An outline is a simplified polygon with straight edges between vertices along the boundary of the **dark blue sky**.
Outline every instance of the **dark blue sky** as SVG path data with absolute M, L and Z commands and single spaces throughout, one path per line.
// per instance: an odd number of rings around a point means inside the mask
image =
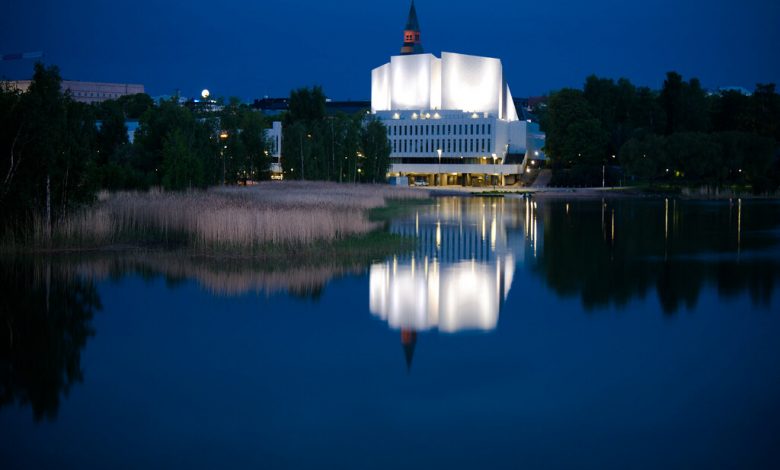
M 0 53 L 44 50 L 46 63 L 59 65 L 65 79 L 143 83 L 150 95 L 169 94 L 177 89 L 190 97 L 206 86 L 216 96 L 238 96 L 244 99 L 287 95 L 292 88 L 320 83 L 330 97 L 337 99 L 369 99 L 371 70 L 399 51 L 409 0 L 283 1 L 194 0 L 184 1 L 135 0 L 127 2 L 11 0 L 0 18 Z M 506 77 L 515 96 L 539 95 L 564 86 L 580 86 L 588 74 L 628 78 L 638 84 L 659 88 L 666 71 L 675 70 L 687 77 L 698 76 L 705 87 L 736 85 L 752 89 L 756 82 L 780 82 L 780 2 L 773 0 L 642 0 L 551 0 L 539 1 L 497 0 L 469 1 L 417 0 L 425 51 L 439 54 L 442 50 L 502 58 Z M 31 63 L 0 63 L 0 76 L 23 79 L 30 75 Z

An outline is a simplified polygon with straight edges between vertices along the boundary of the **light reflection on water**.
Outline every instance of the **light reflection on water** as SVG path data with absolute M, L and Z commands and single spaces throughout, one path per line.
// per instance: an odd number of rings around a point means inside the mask
M 439 198 L 387 223 L 387 231 L 415 239 L 414 248 L 374 261 L 279 267 L 169 255 L 99 256 L 0 263 L 3 292 L 0 328 L 0 425 L 15 432 L 0 442 L 0 452 L 20 466 L 62 461 L 73 467 L 112 466 L 111 442 L 134 442 L 132 467 L 158 460 L 155 426 L 162 420 L 171 455 L 161 461 L 215 467 L 219 462 L 200 459 L 211 444 L 236 457 L 235 466 L 271 462 L 270 467 L 396 468 L 409 459 L 447 468 L 513 467 L 530 454 L 535 467 L 629 467 L 641 454 L 649 467 L 686 466 L 763 467 L 780 461 L 770 437 L 780 433 L 777 294 L 780 287 L 780 204 L 756 201 L 691 202 L 672 199 L 624 200 L 535 200 L 516 198 Z M 122 438 L 100 439 L 109 426 Z M 425 349 L 410 372 L 414 349 Z M 34 421 L 49 420 L 48 427 L 28 427 Z M 39 454 L 34 443 L 53 448 Z M 408 373 L 403 372 L 399 335 Z
M 394 329 L 419 332 L 434 329 L 446 333 L 474 330 L 489 331 L 496 328 L 500 310 L 510 291 L 518 257 L 522 259 L 525 255 L 526 246 L 532 247 L 535 241 L 517 234 L 525 222 L 513 211 L 507 211 L 505 200 L 441 198 L 434 207 L 415 211 L 414 215 L 392 221 L 389 230 L 394 233 L 419 239 L 415 252 L 395 256 L 382 263 L 374 263 L 370 269 L 370 311 Z

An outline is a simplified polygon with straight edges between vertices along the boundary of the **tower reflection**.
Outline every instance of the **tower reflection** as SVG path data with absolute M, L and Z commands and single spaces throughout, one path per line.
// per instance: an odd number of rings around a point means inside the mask
M 419 332 L 435 330 L 445 333 L 455 333 L 465 331 L 490 331 L 496 328 L 500 312 L 511 288 L 516 264 L 528 254 L 534 256 L 538 242 L 534 203 L 527 201 L 481 198 L 441 198 L 436 205 L 394 222 L 390 228 L 392 233 L 416 237 L 418 241 L 415 251 L 371 266 L 369 305 L 371 313 L 387 323 L 389 327 L 399 331 L 409 368 Z

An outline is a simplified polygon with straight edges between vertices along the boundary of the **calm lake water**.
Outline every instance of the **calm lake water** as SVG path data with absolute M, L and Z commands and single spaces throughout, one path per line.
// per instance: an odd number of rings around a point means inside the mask
M 386 230 L 414 238 L 417 247 L 367 265 L 317 264 L 273 271 L 264 266 L 160 256 L 74 258 L 69 260 L 5 261 L 0 265 L 0 468 L 157 468 L 162 467 L 353 468 L 780 468 L 780 204 L 756 201 L 689 202 L 677 200 L 552 200 L 441 198 L 390 221 Z

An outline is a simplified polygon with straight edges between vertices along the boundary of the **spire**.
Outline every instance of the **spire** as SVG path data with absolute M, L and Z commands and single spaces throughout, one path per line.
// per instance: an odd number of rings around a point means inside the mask
M 407 23 L 405 29 L 408 30 L 420 32 L 420 29 L 415 6 L 414 0 L 412 0 L 408 18 Z
M 404 33 L 404 41 L 401 50 L 401 55 L 419 54 L 423 53 L 423 48 L 420 39 L 420 28 L 415 6 L 414 0 L 412 0 L 408 18 Z

